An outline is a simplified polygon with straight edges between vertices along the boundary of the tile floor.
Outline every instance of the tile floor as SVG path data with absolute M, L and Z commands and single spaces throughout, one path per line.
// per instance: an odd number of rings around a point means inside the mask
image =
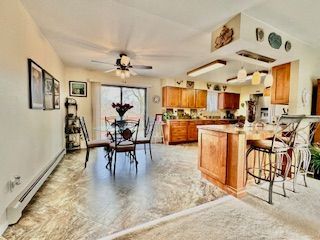
M 85 151 L 68 154 L 48 179 L 25 210 L 23 216 L 18 223 L 8 228 L 3 236 L 8 240 L 15 239 L 96 239 L 127 228 L 176 212 L 214 200 L 225 194 L 216 187 L 202 180 L 197 169 L 197 145 L 191 145 L 167 146 L 159 144 L 153 146 L 153 160 L 144 154 L 143 150 L 138 150 L 138 172 L 136 173 L 134 164 L 130 164 L 129 159 L 122 156 L 117 162 L 116 173 L 114 177 L 105 167 L 106 162 L 103 149 L 98 149 L 91 152 L 90 160 L 87 168 L 83 170 Z

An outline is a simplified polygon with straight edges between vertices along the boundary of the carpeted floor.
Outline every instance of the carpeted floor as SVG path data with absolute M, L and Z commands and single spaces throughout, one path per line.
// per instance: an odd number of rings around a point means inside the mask
M 276 186 L 274 195 L 274 204 L 270 205 L 266 202 L 268 195 L 267 184 L 256 186 L 252 186 L 248 189 L 249 193 L 244 199 L 237 199 L 230 196 L 224 197 L 223 201 L 218 200 L 216 204 L 210 206 L 197 212 L 182 216 L 138 230 L 116 238 L 120 240 L 129 239 L 139 239 L 143 240 L 152 239 L 163 240 L 168 239 L 172 240 L 177 239 L 182 239 L 186 240 L 191 239 L 203 240 L 214 239 L 314 239 L 320 239 L 320 181 L 312 179 L 308 179 L 309 187 L 306 188 L 300 185 L 297 188 L 298 192 L 294 193 L 290 190 L 292 186 L 287 186 L 288 189 L 286 198 L 276 192 L 282 193 L 281 187 Z M 111 239 L 111 237 L 104 239 Z

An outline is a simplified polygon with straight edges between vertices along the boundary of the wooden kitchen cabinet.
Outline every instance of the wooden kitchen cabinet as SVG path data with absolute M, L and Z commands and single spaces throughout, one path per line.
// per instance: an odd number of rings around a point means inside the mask
M 167 120 L 166 124 L 163 126 L 164 138 L 164 142 L 167 144 L 176 144 L 184 142 L 194 142 L 198 140 L 198 126 L 201 125 L 209 125 L 213 124 L 217 125 L 228 124 L 233 124 L 237 122 L 237 120 L 217 119 L 202 119 L 204 120 L 196 119 L 179 119 L 177 120 L 173 119 L 171 120 Z
M 198 137 L 198 132 L 197 125 L 200 125 L 195 121 L 193 122 L 189 122 L 188 127 L 188 141 L 197 141 Z
M 317 91 L 315 101 L 316 99 L 315 108 L 315 112 L 312 113 L 312 115 L 320 115 L 320 79 L 318 79 L 317 82 Z M 320 128 L 318 127 L 315 132 L 313 142 L 315 143 L 319 143 L 320 141 Z
M 186 89 L 187 94 L 188 98 L 188 108 L 196 108 L 196 104 L 195 91 L 194 89 Z
M 176 142 L 185 142 L 188 136 L 188 122 L 183 121 L 179 121 L 177 122 L 172 122 L 170 125 L 170 130 L 169 128 L 170 134 L 171 142 L 175 143 Z
M 163 95 L 163 100 L 162 105 L 163 107 L 172 108 L 206 108 L 207 104 L 207 91 L 205 90 L 186 89 L 186 88 L 171 87 L 167 86 L 168 87 L 163 87 L 162 93 Z
M 183 88 L 180 88 L 180 103 L 179 107 L 186 108 L 188 108 L 189 104 L 187 103 L 189 102 L 188 99 L 189 99 L 188 97 L 188 93 L 187 89 Z
M 163 96 L 163 102 L 162 106 L 164 107 L 168 107 L 175 108 L 180 107 L 181 97 L 181 88 L 175 87 L 163 87 L 163 92 L 162 90 Z
M 291 65 L 292 64 L 289 63 L 277 66 L 276 66 L 272 68 L 273 82 L 273 84 L 271 88 L 271 103 L 274 104 L 289 104 L 290 83 L 290 69 Z
M 196 108 L 206 108 L 207 106 L 207 91 L 205 90 L 195 90 L 196 98 Z
M 224 92 L 218 94 L 218 108 L 221 110 L 228 109 L 232 110 L 239 109 L 240 98 L 240 94 L 234 93 L 230 93 Z
M 226 177 L 227 173 L 226 169 L 227 155 L 227 133 L 221 132 L 217 132 L 202 130 L 200 130 L 199 137 L 199 158 L 198 167 L 201 172 L 211 178 L 216 179 L 219 183 L 224 184 L 226 183 Z

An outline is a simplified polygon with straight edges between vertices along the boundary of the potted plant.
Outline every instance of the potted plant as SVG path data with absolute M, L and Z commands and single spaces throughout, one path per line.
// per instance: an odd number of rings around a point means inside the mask
M 320 148 L 316 146 L 312 146 L 310 149 L 311 153 L 311 166 L 313 167 L 314 171 L 314 178 L 315 178 L 320 180 Z

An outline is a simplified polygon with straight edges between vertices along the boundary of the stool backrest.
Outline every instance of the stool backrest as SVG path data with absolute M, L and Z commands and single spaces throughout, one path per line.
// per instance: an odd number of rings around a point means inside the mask
M 274 135 L 272 144 L 272 148 L 274 148 L 275 144 L 273 143 L 277 142 L 280 142 L 289 147 L 292 147 L 295 141 L 296 136 L 298 127 L 305 115 L 283 115 L 279 118 L 278 125 L 278 132 Z
M 311 145 L 314 135 L 320 124 L 320 116 L 316 115 L 311 115 L 309 116 L 305 116 L 302 121 L 298 129 L 297 130 L 297 138 L 296 136 L 297 141 L 295 141 L 299 144 L 304 144 L 307 146 Z

